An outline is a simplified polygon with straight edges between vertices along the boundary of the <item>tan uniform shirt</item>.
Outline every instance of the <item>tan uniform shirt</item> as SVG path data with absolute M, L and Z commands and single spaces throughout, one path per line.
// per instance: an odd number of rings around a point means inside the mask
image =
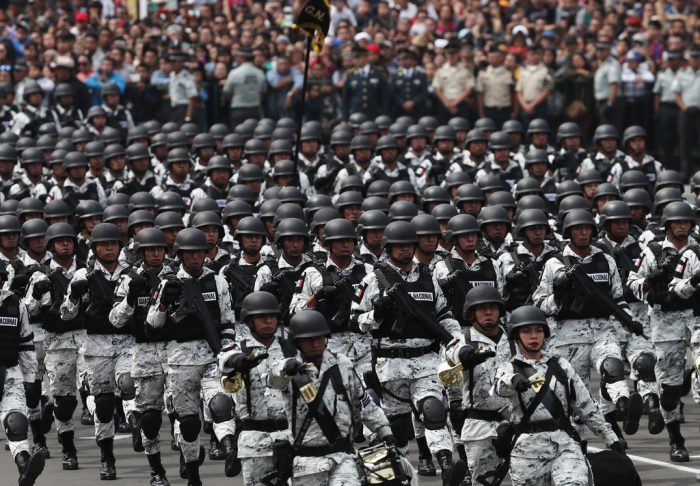
M 553 86 L 553 79 L 549 70 L 543 63 L 533 66 L 528 66 L 520 70 L 520 76 L 517 82 L 515 90 L 523 95 L 525 101 L 529 103 L 535 99 L 544 89 L 551 89 Z
M 511 106 L 511 94 L 514 82 L 512 73 L 503 66 L 496 68 L 490 66 L 485 70 L 480 72 L 477 78 L 476 85 L 477 92 L 483 93 L 484 99 L 484 106 L 491 108 L 505 108 Z

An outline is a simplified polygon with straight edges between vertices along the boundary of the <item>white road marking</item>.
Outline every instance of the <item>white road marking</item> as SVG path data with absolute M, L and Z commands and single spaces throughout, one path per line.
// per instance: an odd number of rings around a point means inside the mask
M 128 434 L 130 435 L 118 434 L 120 435 L 116 435 L 112 438 L 115 440 L 130 439 L 132 435 Z M 80 440 L 95 440 L 94 434 L 93 436 L 91 436 L 79 437 Z
M 690 468 L 692 467 L 682 466 L 652 459 L 641 456 L 627 454 L 627 456 L 635 462 L 639 462 L 653 465 L 665 467 L 688 473 L 695 474 L 700 473 L 700 469 Z M 588 447 L 588 450 L 594 452 L 598 452 L 604 449 L 592 447 Z M 700 456 L 689 456 L 695 458 Z

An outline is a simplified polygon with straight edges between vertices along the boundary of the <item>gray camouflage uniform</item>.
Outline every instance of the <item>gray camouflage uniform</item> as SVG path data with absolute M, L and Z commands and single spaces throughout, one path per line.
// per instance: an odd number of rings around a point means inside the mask
M 519 436 L 511 453 L 510 475 L 513 485 L 542 486 L 551 484 L 575 486 L 588 486 L 588 466 L 579 444 L 562 429 L 550 432 L 524 433 Z M 565 411 L 569 408 L 609 445 L 618 440 L 610 425 L 606 422 L 598 405 L 589 392 L 586 385 L 572 365 L 566 359 L 558 358 L 560 366 L 568 378 L 568 384 L 562 384 L 553 375 L 548 387 L 558 399 Z M 512 362 L 504 362 L 496 370 L 494 393 L 510 400 L 512 411 L 512 422 L 517 424 L 522 420 L 523 414 L 517 392 L 512 386 L 514 371 Z M 547 370 L 547 361 L 552 355 L 544 352 L 541 360 L 529 360 L 518 351 L 515 358 L 528 364 L 544 377 Z M 561 418 L 553 417 L 544 405 L 540 402 L 530 418 L 530 423 Z M 535 390 L 531 388 L 520 395 L 527 406 L 535 398 Z M 573 390 L 568 394 L 565 386 Z M 569 397 L 576 398 L 569 402 Z
M 269 356 L 249 372 L 245 387 L 234 395 L 237 417 L 241 420 L 242 428 L 238 440 L 238 457 L 241 461 L 244 485 L 249 486 L 261 484 L 263 479 L 276 471 L 273 459 L 272 445 L 275 440 L 283 440 L 288 438 L 289 430 L 285 427 L 280 430 L 269 432 L 255 429 L 254 421 L 275 421 L 281 425 L 287 422 L 285 411 L 285 399 L 281 391 L 268 385 L 268 380 L 273 368 L 284 356 L 279 340 L 275 339 L 268 349 L 252 337 L 237 340 L 236 346 L 219 353 L 219 367 L 225 375 L 234 370 L 226 366 L 226 362 L 232 357 L 243 352 L 266 352 Z
M 323 401 L 328 409 L 333 415 L 341 436 L 351 442 L 354 427 L 360 420 L 381 439 L 392 433 L 383 410 L 374 403 L 363 387 L 350 361 L 345 356 L 336 356 L 327 349 L 324 353 L 320 372 L 315 369 L 307 371 L 316 387 L 320 387 L 320 381 L 327 371 L 337 364 L 350 404 L 346 401 L 345 394 L 337 394 L 330 382 L 323 395 Z M 322 456 L 298 456 L 294 458 L 292 484 L 296 486 L 343 485 L 356 485 L 360 484 L 354 455 L 344 452 L 336 452 Z M 295 411 L 293 405 L 290 378 L 283 372 L 287 359 L 276 362 L 269 370 L 268 385 L 281 390 L 284 397 L 288 423 L 301 424 L 306 416 L 307 407 L 303 399 L 299 399 Z M 328 446 L 328 442 L 316 420 L 311 420 L 309 427 L 301 443 L 302 447 Z M 294 437 L 290 435 L 290 441 L 294 442 Z M 291 430 L 292 434 L 299 432 Z
M 203 397 L 205 406 L 208 406 L 210 399 L 218 393 L 225 393 L 220 383 L 220 373 L 216 362 L 216 358 L 205 338 L 191 341 L 175 343 L 168 347 L 167 370 L 167 394 L 173 398 L 173 407 L 178 416 L 200 415 L 200 392 Z M 222 346 L 228 346 L 234 341 L 232 328 L 235 316 L 231 306 L 231 299 L 228 285 L 223 277 L 215 275 L 218 302 L 219 306 Z M 148 311 L 146 322 L 154 328 L 160 328 L 166 325 L 167 311 L 162 313 L 159 309 L 162 290 L 166 281 L 162 281 L 157 293 L 157 298 Z M 186 462 L 198 461 L 199 451 L 199 437 L 193 442 L 185 441 L 176 424 L 175 435 Z M 236 431 L 232 420 L 218 424 L 214 422 L 214 432 L 219 439 Z M 175 276 L 182 280 L 193 278 L 182 267 Z M 205 267 L 198 280 L 214 272 Z
M 101 394 L 118 393 L 117 384 L 122 376 L 130 374 L 131 370 L 133 339 L 132 335 L 120 334 L 91 334 L 85 333 L 83 338 L 82 349 L 87 370 L 87 376 L 91 395 L 95 397 Z M 89 304 L 90 292 L 85 293 L 75 305 L 70 299 L 71 288 L 70 287 L 61 307 L 61 316 L 63 320 L 70 320 L 76 317 L 81 310 L 81 306 Z M 96 410 L 90 410 L 95 418 L 95 436 L 97 441 L 113 438 L 115 433 L 114 420 L 104 423 L 99 421 Z M 113 273 L 106 270 L 97 259 L 94 264 L 94 271 L 102 273 L 107 281 L 118 281 L 123 273 L 127 271 L 128 267 L 119 264 Z M 70 283 L 86 278 L 89 269 L 82 268 L 75 271 Z M 133 410 L 135 400 L 123 400 L 124 413 L 129 416 Z M 94 401 L 88 401 L 89 408 L 94 409 Z

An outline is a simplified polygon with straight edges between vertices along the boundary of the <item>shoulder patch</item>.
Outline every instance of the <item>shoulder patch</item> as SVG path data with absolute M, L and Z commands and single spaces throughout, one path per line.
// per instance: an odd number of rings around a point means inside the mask
M 678 264 L 675 269 L 675 276 L 679 278 L 683 276 L 686 264 L 687 264 L 687 257 L 684 257 L 679 260 Z
M 367 286 L 367 282 L 362 282 L 356 289 L 354 293 L 353 300 L 354 302 L 359 304 L 362 300 Z
M 299 293 L 302 291 L 304 283 L 306 277 L 305 272 L 302 272 L 298 280 L 296 281 L 295 286 L 295 293 Z

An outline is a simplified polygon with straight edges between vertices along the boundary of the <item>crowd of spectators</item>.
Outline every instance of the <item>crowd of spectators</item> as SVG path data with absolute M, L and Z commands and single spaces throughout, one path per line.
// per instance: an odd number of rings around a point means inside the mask
M 554 128 L 567 119 L 578 122 L 588 137 L 599 123 L 613 123 L 620 131 L 635 123 L 647 129 L 654 148 L 671 168 L 680 144 L 700 141 L 700 41 L 699 2 L 691 0 L 652 1 L 588 0 L 430 0 L 420 3 L 407 0 L 331 0 L 331 28 L 323 52 L 312 55 L 304 119 L 319 120 L 327 130 L 356 111 L 397 116 L 437 115 L 442 123 L 456 114 L 472 121 L 487 115 L 499 124 L 509 119 L 546 118 Z M 204 128 L 218 122 L 236 123 L 250 117 L 296 117 L 300 108 L 306 41 L 292 26 L 297 5 L 275 0 L 204 0 L 147 2 L 148 12 L 130 12 L 125 0 L 82 1 L 38 0 L 28 2 L 12 1 L 0 14 L 0 92 L 7 92 L 3 105 L 22 102 L 22 89 L 28 79 L 35 79 L 46 93 L 44 103 L 51 103 L 51 92 L 60 81 L 76 85 L 76 105 L 83 111 L 102 102 L 101 87 L 108 82 L 116 83 L 135 124 L 155 117 L 164 122 L 185 111 L 172 111 L 176 104 L 169 86 L 176 70 L 170 51 L 185 54 L 183 69 L 190 72 L 195 83 L 182 92 L 195 103 L 189 117 Z

